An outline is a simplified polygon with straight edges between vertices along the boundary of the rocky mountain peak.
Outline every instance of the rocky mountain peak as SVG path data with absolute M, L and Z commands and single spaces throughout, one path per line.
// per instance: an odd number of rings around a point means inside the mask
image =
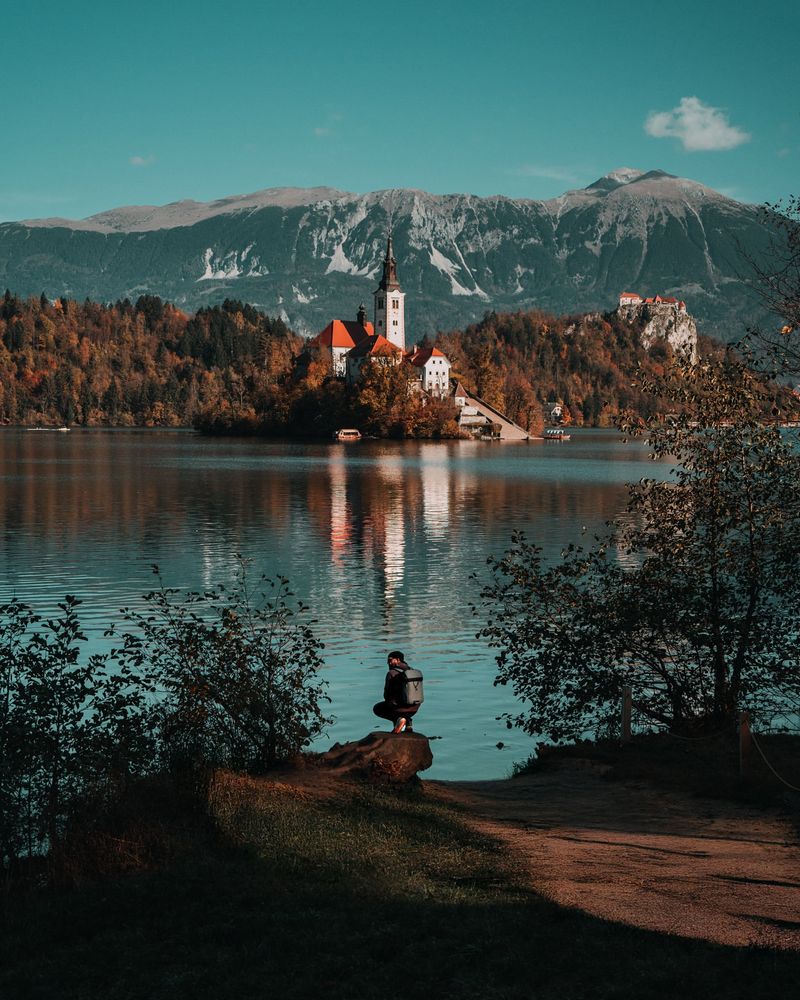
M 586 187 L 588 189 L 613 190 L 623 185 L 628 184 L 637 179 L 645 175 L 643 171 L 634 168 L 622 167 L 608 173 L 591 184 Z
M 760 213 L 696 182 L 661 171 L 619 167 L 588 186 L 547 201 L 426 192 L 405 188 L 353 195 L 333 188 L 273 188 L 207 202 L 186 200 L 160 206 L 128 206 L 100 213 L 82 221 L 48 220 L 0 224 L 0 286 L 25 294 L 111 300 L 156 294 L 189 311 L 235 297 L 282 319 L 300 333 L 316 334 L 333 318 L 354 319 L 359 301 L 371 301 L 385 252 L 389 214 L 394 217 L 394 247 L 399 282 L 407 294 L 409 336 L 416 339 L 477 320 L 489 309 L 513 311 L 535 308 L 558 313 L 615 309 L 621 290 L 635 289 L 644 296 L 672 296 L 685 301 L 703 331 L 738 338 L 745 324 L 763 320 L 759 305 L 741 274 L 741 247 L 756 253 L 767 241 Z

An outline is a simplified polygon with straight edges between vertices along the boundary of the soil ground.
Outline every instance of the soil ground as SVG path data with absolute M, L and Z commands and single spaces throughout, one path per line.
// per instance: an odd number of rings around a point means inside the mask
M 541 769 L 509 780 L 466 782 L 424 782 L 429 793 L 461 808 L 472 828 L 503 843 L 508 848 L 508 862 L 533 890 L 557 903 L 600 918 L 658 932 L 737 946 L 755 945 L 775 949 L 800 950 L 800 846 L 792 819 L 778 810 L 658 788 L 636 779 L 609 780 L 611 765 L 569 755 Z

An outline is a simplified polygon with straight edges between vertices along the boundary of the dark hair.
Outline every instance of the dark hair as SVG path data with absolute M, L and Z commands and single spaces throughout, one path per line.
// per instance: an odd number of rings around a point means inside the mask
M 398 659 L 404 662 L 404 656 L 402 652 L 398 650 L 394 650 L 388 654 L 387 659 Z

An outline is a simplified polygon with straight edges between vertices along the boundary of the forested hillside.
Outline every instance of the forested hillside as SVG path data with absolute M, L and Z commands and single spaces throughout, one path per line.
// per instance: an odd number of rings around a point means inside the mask
M 196 426 L 219 432 L 326 435 L 335 427 L 352 424 L 379 436 L 454 436 L 454 408 L 447 402 L 426 407 L 406 392 L 411 369 L 373 373 L 356 392 L 327 377 L 328 360 L 305 352 L 305 340 L 274 319 L 231 299 L 191 316 L 151 295 L 110 305 L 42 297 L 23 299 L 7 292 L 0 302 L 0 423 L 29 425 Z M 614 313 L 559 318 L 535 311 L 520 313 L 489 313 L 477 325 L 439 335 L 434 341 L 452 360 L 454 377 L 528 429 L 540 429 L 545 402 L 562 401 L 568 423 L 607 426 L 621 409 L 629 408 L 648 416 L 660 404 L 635 387 L 637 366 L 656 374 L 671 357 L 671 347 L 660 341 L 647 351 L 640 345 L 640 330 Z M 701 351 L 721 350 L 710 341 L 702 340 Z
M 0 303 L 0 423 L 29 425 L 61 423 L 91 426 L 188 426 L 203 409 L 223 413 L 262 403 L 263 396 L 290 368 L 304 341 L 282 324 L 239 302 L 226 301 L 224 305 L 202 310 L 192 317 L 155 297 L 143 296 L 133 306 L 128 300 L 111 306 L 61 299 L 49 302 L 45 297 L 23 300 L 7 292 Z
M 667 341 L 656 342 L 648 351 L 640 344 L 641 326 L 623 319 L 615 313 L 555 317 L 539 311 L 487 314 L 482 321 L 463 330 L 439 335 L 436 342 L 453 362 L 453 371 L 459 375 L 466 386 L 525 426 L 532 426 L 544 402 L 563 402 L 566 421 L 578 425 L 607 426 L 622 409 L 631 409 L 646 417 L 657 410 L 660 402 L 636 388 L 638 366 L 652 374 L 659 374 L 674 355 Z M 699 346 L 701 355 L 723 350 L 717 342 L 701 336 Z

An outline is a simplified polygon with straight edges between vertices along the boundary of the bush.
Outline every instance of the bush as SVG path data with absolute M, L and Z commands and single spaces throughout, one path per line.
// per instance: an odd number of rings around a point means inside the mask
M 145 692 L 126 668 L 113 672 L 104 656 L 96 655 L 81 663 L 79 656 L 85 637 L 79 627 L 76 598 L 68 595 L 59 607 L 61 616 L 43 622 L 28 606 L 15 599 L 0 608 L 0 868 L 12 868 L 19 860 L 56 856 L 70 820 L 78 809 L 85 809 L 87 800 L 104 801 L 123 786 L 128 778 L 147 769 L 154 752 L 144 705 Z
M 645 479 L 629 488 L 628 515 L 614 525 L 613 535 L 587 549 L 571 545 L 555 565 L 545 565 L 541 550 L 519 534 L 501 559 L 490 559 L 491 579 L 480 595 L 487 620 L 479 634 L 497 649 L 498 684 L 510 684 L 527 707 L 508 723 L 561 741 L 614 730 L 622 688 L 630 684 L 642 725 L 686 732 L 732 728 L 739 710 L 747 708 L 762 725 L 800 697 L 797 639 L 800 628 L 800 456 L 790 440 L 764 418 L 769 403 L 752 374 L 730 357 L 725 363 L 685 366 L 646 388 L 673 402 L 674 419 L 645 428 L 654 458 L 672 457 L 677 464 L 667 482 Z M 629 423 L 628 431 L 642 430 L 638 421 Z
M 122 669 L 140 672 L 159 696 L 155 708 L 157 737 L 163 763 L 171 767 L 224 767 L 251 772 L 260 772 L 304 749 L 330 722 L 322 713 L 326 684 L 318 679 L 323 644 L 315 638 L 311 623 L 301 620 L 308 609 L 294 599 L 286 579 L 261 577 L 255 591 L 250 590 L 246 562 L 240 558 L 238 575 L 230 590 L 221 584 L 206 592 L 181 593 L 162 584 L 144 597 L 150 609 L 144 613 L 124 609 L 124 620 L 133 628 L 122 636 L 122 645 L 112 653 Z

